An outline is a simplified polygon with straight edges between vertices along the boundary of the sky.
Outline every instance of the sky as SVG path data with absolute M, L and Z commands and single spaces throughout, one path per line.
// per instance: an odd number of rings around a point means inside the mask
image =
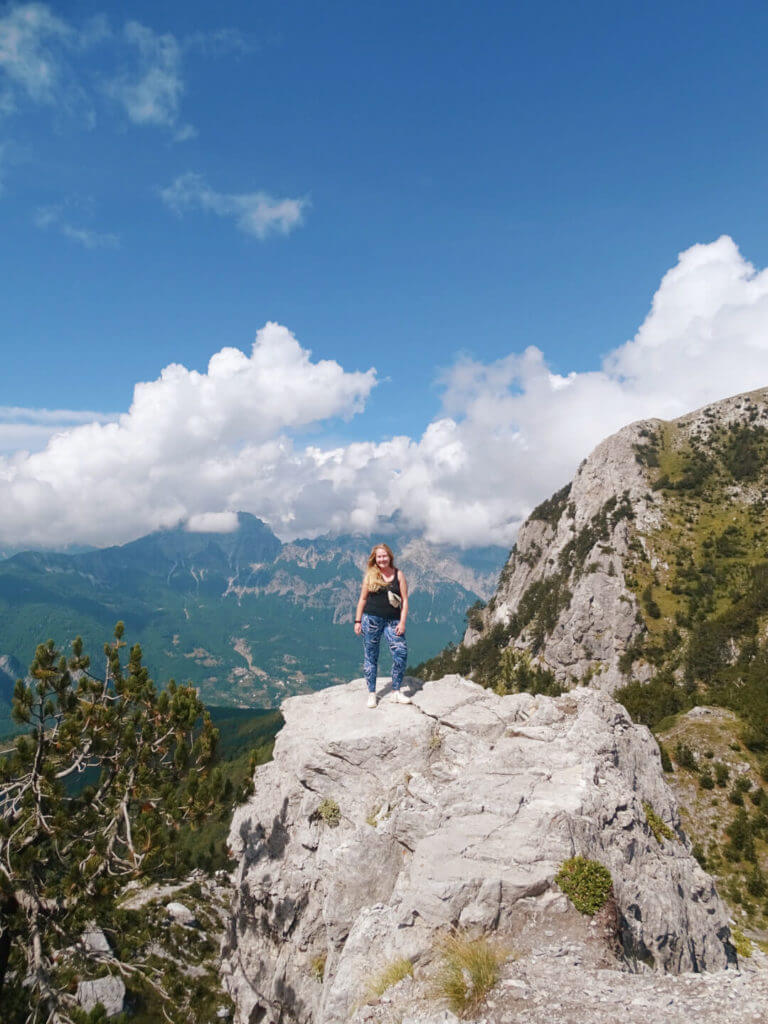
M 600 439 L 638 417 L 672 417 L 736 392 L 768 385 L 768 208 L 766 197 L 768 86 L 764 57 L 768 12 L 766 4 L 565 2 L 297 2 L 72 3 L 0 3 L 0 545 L 116 544 L 183 520 L 192 529 L 230 529 L 240 508 L 260 516 L 283 538 L 374 527 L 378 516 L 397 515 L 436 542 L 509 545 L 530 508 L 561 486 Z

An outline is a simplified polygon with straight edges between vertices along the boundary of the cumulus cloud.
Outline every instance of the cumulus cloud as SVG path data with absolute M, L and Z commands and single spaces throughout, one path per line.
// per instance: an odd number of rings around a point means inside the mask
M 114 248 L 119 248 L 120 244 L 119 237 L 113 233 L 99 232 L 92 229 L 71 224 L 64 218 L 62 208 L 57 206 L 39 208 L 36 212 L 34 219 L 36 226 L 42 229 L 53 228 L 66 237 L 89 249 Z
M 334 417 L 350 417 L 360 410 L 376 381 L 376 371 L 347 372 L 333 360 L 314 361 L 286 328 L 269 323 L 258 332 L 250 356 L 234 348 L 224 348 L 212 357 L 204 374 L 174 364 L 167 366 L 156 380 L 136 385 L 131 408 L 115 422 L 91 422 L 54 435 L 41 452 L 19 452 L 0 459 L 0 537 L 21 537 L 26 544 L 60 543 L 71 537 L 93 537 L 95 543 L 111 543 L 181 519 L 241 508 L 240 495 L 274 492 L 288 495 L 279 478 L 283 470 L 294 473 L 291 432 Z M 58 512 L 54 519 L 49 515 L 54 502 Z
M 160 193 L 162 200 L 178 214 L 192 208 L 198 208 L 226 218 L 232 218 L 239 230 L 262 239 L 273 233 L 287 234 L 302 223 L 303 213 L 309 202 L 305 199 L 275 198 L 262 191 L 242 194 L 229 194 L 217 192 L 209 187 L 202 176 L 190 172 L 176 178 L 174 182 Z
M 334 362 L 314 362 L 287 329 L 271 323 L 259 332 L 251 356 L 230 348 L 216 353 L 204 375 L 174 364 L 155 381 L 137 385 L 131 409 L 116 422 L 85 424 L 57 434 L 41 452 L 0 458 L 0 543 L 102 543 L 123 541 L 153 528 L 191 518 L 192 529 L 225 528 L 240 508 L 263 517 L 284 538 L 334 530 L 371 529 L 379 516 L 396 514 L 435 540 L 464 544 L 511 543 L 519 523 L 535 504 L 563 485 L 597 442 L 629 421 L 653 416 L 671 418 L 713 400 L 768 384 L 768 271 L 758 271 L 743 259 L 730 237 L 686 250 L 661 282 L 648 315 L 635 337 L 612 351 L 595 371 L 556 376 L 535 347 L 488 364 L 462 358 L 442 376 L 443 411 L 417 438 L 402 436 L 378 443 L 363 441 L 331 449 L 297 444 L 295 430 L 361 409 L 376 380 L 375 371 L 351 374 Z M 57 507 L 57 520 L 50 522 L 49 508 Z

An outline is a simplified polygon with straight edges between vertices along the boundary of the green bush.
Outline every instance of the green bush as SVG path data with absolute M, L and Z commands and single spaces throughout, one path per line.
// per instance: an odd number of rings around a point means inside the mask
M 701 787 L 706 790 L 712 790 L 715 786 L 715 782 L 712 776 L 708 770 L 701 772 L 699 780 Z
M 579 856 L 564 861 L 554 879 L 578 911 L 582 913 L 592 916 L 605 905 L 612 891 L 612 879 L 609 870 L 598 862 Z
M 698 770 L 698 765 L 694 753 L 688 744 L 681 741 L 676 744 L 674 753 L 676 762 L 680 767 L 694 772 Z
M 759 865 L 756 863 L 749 875 L 747 882 L 747 889 L 750 895 L 756 898 L 764 897 L 768 891 L 768 886 L 764 875 Z

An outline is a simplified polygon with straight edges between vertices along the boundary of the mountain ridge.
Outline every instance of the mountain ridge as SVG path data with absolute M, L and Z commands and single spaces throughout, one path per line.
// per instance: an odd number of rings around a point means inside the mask
M 375 537 L 347 535 L 281 542 L 264 522 L 248 513 L 238 513 L 238 528 L 228 533 L 190 531 L 182 525 L 158 531 L 123 545 L 73 554 L 26 551 L 0 562 L 0 651 L 29 662 L 38 643 L 52 637 L 62 646 L 81 633 L 91 656 L 98 654 L 118 619 L 124 621 L 129 642 L 140 642 L 153 675 L 162 682 L 171 677 L 195 683 L 207 703 L 246 706 L 269 706 L 288 693 L 320 688 L 357 672 L 361 654 L 351 627 L 364 561 L 376 540 L 390 542 L 407 574 L 413 595 L 410 641 L 416 660 L 461 635 L 467 605 L 491 593 L 505 552 L 492 548 L 466 551 L 429 544 L 414 533 L 386 523 Z

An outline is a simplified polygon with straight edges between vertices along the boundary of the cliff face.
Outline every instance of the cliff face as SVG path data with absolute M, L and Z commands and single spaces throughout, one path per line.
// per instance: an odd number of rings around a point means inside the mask
M 277 739 L 273 761 L 257 769 L 255 795 L 234 814 L 229 843 L 238 859 L 235 905 L 224 950 L 224 979 L 236 1005 L 237 1024 L 265 1021 L 332 1022 L 345 1020 L 366 1001 L 371 976 L 400 957 L 414 964 L 427 1003 L 439 937 L 451 927 L 501 936 L 520 957 L 533 956 L 557 936 L 566 937 L 582 962 L 644 963 L 669 972 L 723 968 L 732 958 L 726 914 L 709 878 L 691 856 L 673 797 L 662 776 L 658 748 L 646 728 L 633 725 L 622 708 L 603 692 L 578 688 L 557 699 L 520 694 L 501 697 L 455 675 L 422 685 L 409 708 L 385 702 L 367 711 L 362 680 L 312 695 L 290 698 L 281 707 L 287 723 Z M 554 880 L 561 863 L 577 854 L 603 864 L 611 874 L 614 897 L 599 928 L 577 912 Z M 664 839 L 654 815 L 669 829 Z
M 600 444 L 582 464 L 572 482 L 536 509 L 521 528 L 516 545 L 501 575 L 497 591 L 486 607 L 472 610 L 463 646 L 471 649 L 494 633 L 496 645 L 524 652 L 565 687 L 583 682 L 610 692 L 632 680 L 645 682 L 663 668 L 678 682 L 685 676 L 692 685 L 708 680 L 695 657 L 688 668 L 684 660 L 696 645 L 695 629 L 704 629 L 753 579 L 755 565 L 768 556 L 765 533 L 759 528 L 768 495 L 768 390 L 730 398 L 671 422 L 651 420 L 631 424 Z M 482 681 L 495 686 L 492 669 Z M 729 636 L 733 648 L 740 648 L 739 636 Z M 460 670 L 474 663 L 470 652 Z

